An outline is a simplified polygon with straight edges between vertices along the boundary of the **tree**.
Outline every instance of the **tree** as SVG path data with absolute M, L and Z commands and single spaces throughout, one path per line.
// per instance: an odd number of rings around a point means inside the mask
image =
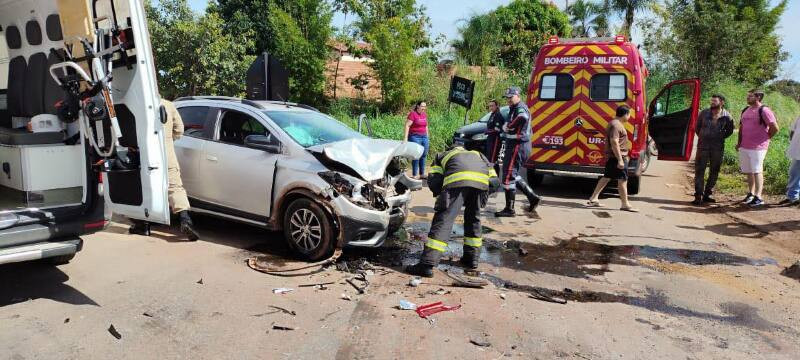
M 611 35 L 611 31 L 609 19 L 610 18 L 612 9 L 611 8 L 610 0 L 604 0 L 602 4 L 598 6 L 597 14 L 594 20 L 594 25 L 593 30 L 596 36 L 601 37 L 605 37 Z
M 645 9 L 654 3 L 655 3 L 655 0 L 613 0 L 612 5 L 611 3 L 613 9 L 624 14 L 623 33 L 630 38 L 632 28 L 634 23 L 634 19 L 635 13 Z
M 567 7 L 565 12 L 570 16 L 570 20 L 572 27 L 572 32 L 573 36 L 586 37 L 590 37 L 590 30 L 598 24 L 596 22 L 602 7 L 593 2 L 585 0 L 578 0 Z
M 645 40 L 644 45 L 652 63 L 678 77 L 699 77 L 707 82 L 713 83 L 728 80 L 759 86 L 776 77 L 780 63 L 788 56 L 781 49 L 780 39 L 774 32 L 788 2 L 783 0 L 770 9 L 766 0 L 744 0 L 733 3 L 714 0 L 698 0 L 692 1 L 676 0 L 667 2 L 665 8 L 655 11 L 658 21 L 650 22 L 644 26 Z
M 500 65 L 508 67 L 518 73 L 528 73 L 535 55 L 551 35 L 567 36 L 572 32 L 567 16 L 554 5 L 537 1 L 515 0 L 506 6 L 501 6 L 488 13 L 474 16 L 468 21 L 466 26 L 458 30 L 462 38 L 452 43 L 458 56 L 470 64 L 477 65 Z M 491 56 L 490 61 L 486 64 L 486 56 Z M 497 46 L 496 50 L 491 46 Z M 497 45 L 487 45 L 493 43 Z
M 417 5 L 415 0 L 358 0 L 353 3 L 352 9 L 360 18 L 354 23 L 362 39 L 371 44 L 368 53 L 374 61 L 370 65 L 381 82 L 381 93 L 384 105 L 387 109 L 396 111 L 408 105 L 415 95 L 420 60 L 415 51 L 430 46 L 430 40 L 428 35 L 429 19 L 424 13 L 424 7 Z
M 254 38 L 254 46 L 249 47 L 249 54 L 256 55 L 267 52 L 278 57 L 289 70 L 291 99 L 304 103 L 319 104 L 324 98 L 325 77 L 324 79 L 325 64 L 332 54 L 327 44 L 333 33 L 331 23 L 333 11 L 328 1 L 324 0 L 218 0 L 209 6 L 208 12 L 218 14 L 225 22 L 225 30 L 241 38 L 250 37 Z
M 247 47 L 251 45 L 247 39 L 236 38 L 224 32 L 222 19 L 215 14 L 195 15 L 189 7 L 187 0 L 159 0 L 157 8 L 149 1 L 145 1 L 145 6 L 155 59 L 160 92 L 165 98 L 172 99 L 179 96 L 204 95 L 216 95 L 241 96 L 245 89 L 245 73 L 253 57 L 246 55 Z
M 776 91 L 799 102 L 800 102 L 800 82 L 794 80 L 786 79 L 776 81 L 769 86 L 769 90 Z

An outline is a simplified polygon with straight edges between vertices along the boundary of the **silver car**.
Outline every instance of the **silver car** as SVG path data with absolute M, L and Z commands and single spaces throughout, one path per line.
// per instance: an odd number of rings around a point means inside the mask
M 317 260 L 330 254 L 335 247 L 352 246 L 377 247 L 405 221 L 412 190 L 421 189 L 422 183 L 408 178 L 403 170 L 407 160 L 420 158 L 423 148 L 417 144 L 388 140 L 372 139 L 353 130 L 333 118 L 307 106 L 282 102 L 253 101 L 220 97 L 190 97 L 177 99 L 175 104 L 184 122 L 185 135 L 175 143 L 184 185 L 194 211 L 282 231 L 291 247 L 307 260 Z

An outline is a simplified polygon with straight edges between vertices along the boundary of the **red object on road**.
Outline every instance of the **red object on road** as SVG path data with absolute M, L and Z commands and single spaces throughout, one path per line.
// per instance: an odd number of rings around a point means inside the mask
M 421 318 L 426 318 L 429 316 L 440 312 L 447 311 L 457 310 L 457 309 L 461 308 L 461 305 L 449 306 L 444 305 L 441 301 L 430 304 L 424 305 L 417 307 L 416 312 Z

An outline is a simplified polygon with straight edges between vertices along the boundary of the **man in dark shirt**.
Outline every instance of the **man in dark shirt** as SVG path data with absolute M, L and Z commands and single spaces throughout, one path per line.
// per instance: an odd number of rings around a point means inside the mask
M 489 118 L 487 122 L 487 126 L 486 133 L 487 137 L 486 142 L 486 147 L 484 153 L 491 164 L 496 164 L 499 156 L 502 143 L 502 139 L 500 135 L 503 131 L 503 126 L 505 123 L 505 119 L 502 114 L 497 100 L 490 100 L 487 107 L 490 112 Z
M 698 137 L 698 148 L 695 163 L 695 198 L 692 204 L 699 205 L 716 202 L 712 195 L 721 167 L 724 151 L 725 139 L 733 133 L 734 124 L 730 113 L 724 109 L 725 99 L 723 95 L 713 94 L 710 101 L 710 108 L 700 112 L 695 130 Z M 707 182 L 704 181 L 705 171 L 710 164 L 710 170 Z

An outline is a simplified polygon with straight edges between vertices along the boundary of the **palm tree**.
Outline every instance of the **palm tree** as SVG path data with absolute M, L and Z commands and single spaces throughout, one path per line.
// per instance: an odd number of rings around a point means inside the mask
M 635 12 L 641 11 L 651 5 L 656 0 L 613 0 L 612 7 L 614 10 L 619 12 L 624 13 L 623 33 L 627 36 L 630 37 L 631 30 L 633 25 Z
M 594 25 L 593 30 L 596 36 L 601 37 L 611 36 L 611 32 L 609 19 L 612 11 L 610 1 L 612 0 L 604 0 L 602 4 L 598 6 L 598 10 L 597 15 L 594 20 Z
M 570 21 L 573 27 L 573 35 L 576 36 L 589 37 L 589 31 L 594 24 L 596 27 L 596 16 L 598 15 L 600 8 L 596 3 L 585 0 L 577 0 L 566 8 L 566 12 L 570 17 Z

